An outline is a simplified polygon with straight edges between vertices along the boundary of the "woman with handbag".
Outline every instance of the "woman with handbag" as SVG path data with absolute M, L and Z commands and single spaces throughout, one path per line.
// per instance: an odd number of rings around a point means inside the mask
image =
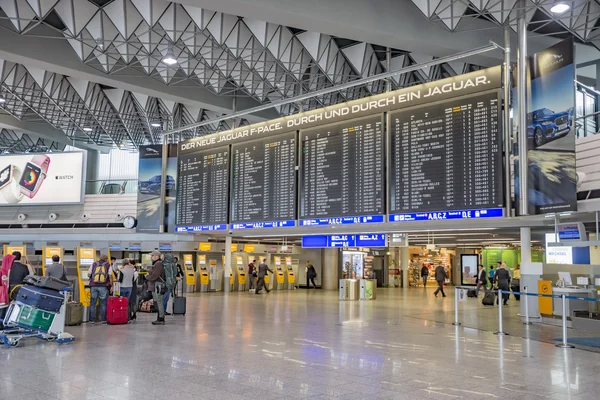
M 520 302 L 520 294 L 516 294 L 516 293 L 520 293 L 520 281 L 521 275 L 520 268 L 520 264 L 517 264 L 514 271 L 513 270 L 513 274 L 511 282 L 511 289 L 516 300 Z

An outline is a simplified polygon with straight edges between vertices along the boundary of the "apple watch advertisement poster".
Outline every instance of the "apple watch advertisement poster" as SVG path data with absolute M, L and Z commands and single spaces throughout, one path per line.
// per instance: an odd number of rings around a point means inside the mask
M 0 206 L 60 204 L 82 203 L 82 192 L 84 161 L 84 152 L 69 152 L 67 153 L 35 153 L 16 155 L 8 155 L 0 156 Z

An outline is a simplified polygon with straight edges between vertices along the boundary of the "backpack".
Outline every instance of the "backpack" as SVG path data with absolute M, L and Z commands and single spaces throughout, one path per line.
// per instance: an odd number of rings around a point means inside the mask
M 92 282 L 96 284 L 106 284 L 108 280 L 108 264 L 106 263 L 102 263 L 102 264 L 95 262 L 93 266 L 91 281 Z
M 177 282 L 176 277 L 177 279 L 177 266 L 175 263 L 173 254 L 166 254 L 163 261 L 163 265 L 165 273 L 165 283 L 169 292 L 173 292 Z

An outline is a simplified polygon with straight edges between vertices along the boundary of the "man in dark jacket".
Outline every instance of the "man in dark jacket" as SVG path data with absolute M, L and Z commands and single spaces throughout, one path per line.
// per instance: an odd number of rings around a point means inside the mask
M 480 290 L 482 287 L 484 291 L 487 287 L 487 274 L 483 266 L 484 265 L 479 265 L 479 270 L 477 280 L 477 293 L 478 295 Z
M 164 268 L 161 258 L 161 253 L 156 250 L 151 253 L 152 266 L 146 278 L 148 282 L 148 289 L 152 294 L 155 306 L 157 307 L 158 313 L 157 320 L 152 322 L 153 325 L 164 325 L 165 321 L 164 317 L 165 313 L 163 302 L 163 290 L 167 290 L 165 284 L 166 280 Z
M 255 294 L 259 294 L 260 290 L 264 287 L 268 294 L 270 291 L 265 284 L 265 280 L 264 279 L 267 274 L 267 272 L 269 272 L 273 273 L 274 272 L 270 269 L 269 269 L 266 263 L 266 259 L 263 259 L 261 263 L 258 268 L 258 281 L 256 290 Z
M 251 260 L 253 261 L 248 264 L 248 275 L 247 280 L 248 278 L 248 289 L 251 290 L 255 290 L 255 283 L 254 279 L 257 275 L 256 270 L 256 260 Z
M 503 304 L 506 305 L 509 298 L 509 285 L 511 277 L 510 278 L 510 273 L 506 267 L 505 263 L 501 263 L 495 274 L 495 280 L 497 283 L 498 289 L 501 289 L 503 292 L 502 296 L 503 300 Z M 498 305 L 498 299 L 497 300 Z
M 307 285 L 307 289 L 310 289 L 310 284 L 308 283 L 312 282 L 313 287 L 316 289 L 317 287 L 315 283 L 315 278 L 318 276 L 314 267 L 310 262 L 311 261 L 307 261 L 306 264 L 306 269 Z
M 441 265 L 440 265 L 436 268 L 435 273 L 435 275 L 437 283 L 438 283 L 438 287 L 434 293 L 434 294 L 437 298 L 439 292 L 441 291 L 443 297 L 446 297 L 443 286 L 447 276 L 445 268 Z
M 426 288 L 429 272 L 429 271 L 428 267 L 424 264 L 423 263 L 421 270 L 421 275 L 423 282 L 424 288 Z

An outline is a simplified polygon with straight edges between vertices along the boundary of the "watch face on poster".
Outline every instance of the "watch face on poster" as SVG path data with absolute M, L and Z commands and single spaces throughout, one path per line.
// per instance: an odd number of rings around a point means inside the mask
M 10 181 L 11 179 L 12 167 L 13 166 L 9 165 L 8 166 L 0 171 L 0 189 L 4 188 Z
M 34 191 L 38 182 L 42 172 L 40 167 L 29 162 L 28 162 L 22 175 L 20 182 L 19 181 L 20 186 L 30 191 Z

